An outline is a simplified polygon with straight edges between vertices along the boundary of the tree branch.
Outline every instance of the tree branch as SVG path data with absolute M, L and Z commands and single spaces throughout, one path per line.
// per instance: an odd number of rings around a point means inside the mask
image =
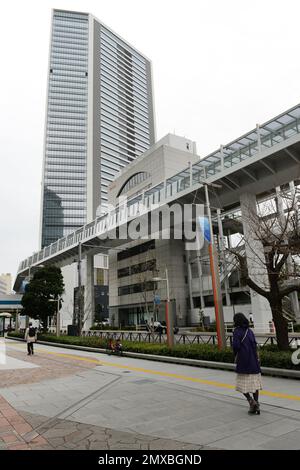
M 269 292 L 260 287 L 260 286 L 249 277 L 247 262 L 246 257 L 242 256 L 239 252 L 238 254 L 234 249 L 228 249 L 228 251 L 232 253 L 236 256 L 240 263 L 241 279 L 242 282 L 247 285 L 256 292 L 269 300 Z
M 279 289 L 279 297 L 282 298 L 288 295 L 293 292 L 300 292 L 300 283 L 296 283 L 298 284 L 295 284 L 285 288 Z
M 283 255 L 281 259 L 278 263 L 277 262 L 275 266 L 275 270 L 278 274 L 280 272 L 283 266 L 288 258 L 289 254 L 287 253 Z

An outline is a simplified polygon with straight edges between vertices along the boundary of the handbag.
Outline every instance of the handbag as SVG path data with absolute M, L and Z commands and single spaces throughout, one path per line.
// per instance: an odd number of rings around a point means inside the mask
M 246 332 L 241 341 L 241 345 L 242 344 L 246 337 L 248 333 L 249 328 L 248 330 L 247 328 Z M 234 361 L 235 364 L 237 364 L 238 354 L 238 352 L 235 356 Z

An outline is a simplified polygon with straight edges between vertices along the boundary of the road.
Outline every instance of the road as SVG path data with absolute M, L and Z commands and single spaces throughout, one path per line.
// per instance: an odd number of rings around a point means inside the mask
M 163 449 L 167 450 L 182 449 L 300 449 L 300 382 L 296 380 L 264 377 L 264 389 L 260 399 L 262 412 L 260 416 L 247 416 L 247 401 L 234 389 L 235 373 L 124 357 L 119 357 L 36 344 L 34 356 L 26 356 L 26 344 L 5 339 L 6 355 L 6 364 L 0 364 L 0 411 L 0 448 L 24 449 Z

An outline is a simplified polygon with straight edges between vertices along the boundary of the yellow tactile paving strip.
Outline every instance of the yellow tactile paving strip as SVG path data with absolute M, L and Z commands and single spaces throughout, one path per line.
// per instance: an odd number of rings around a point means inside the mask
M 149 369 L 142 368 L 124 364 L 110 362 L 91 358 L 78 355 L 74 355 L 70 354 L 51 351 L 41 348 L 39 348 L 39 352 L 52 355 L 59 357 L 80 361 L 112 367 L 138 372 L 165 377 L 177 379 L 185 381 L 197 383 L 225 389 L 235 390 L 235 386 L 231 384 L 224 383 L 212 380 L 201 379 L 184 375 Z M 300 395 L 293 395 L 285 393 L 275 392 L 264 390 L 259 393 L 262 395 L 270 397 L 295 401 L 300 401 Z

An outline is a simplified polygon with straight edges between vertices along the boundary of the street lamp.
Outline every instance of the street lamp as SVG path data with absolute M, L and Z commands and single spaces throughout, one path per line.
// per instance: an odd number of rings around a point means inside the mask
M 171 320 L 171 315 L 169 311 L 169 305 L 170 301 L 169 288 L 168 271 L 166 267 L 165 270 L 165 278 L 157 277 L 153 277 L 152 280 L 155 281 L 166 281 L 167 297 L 165 307 L 166 322 L 167 330 L 167 342 L 169 347 L 172 348 L 174 345 L 174 338 L 173 323 Z

